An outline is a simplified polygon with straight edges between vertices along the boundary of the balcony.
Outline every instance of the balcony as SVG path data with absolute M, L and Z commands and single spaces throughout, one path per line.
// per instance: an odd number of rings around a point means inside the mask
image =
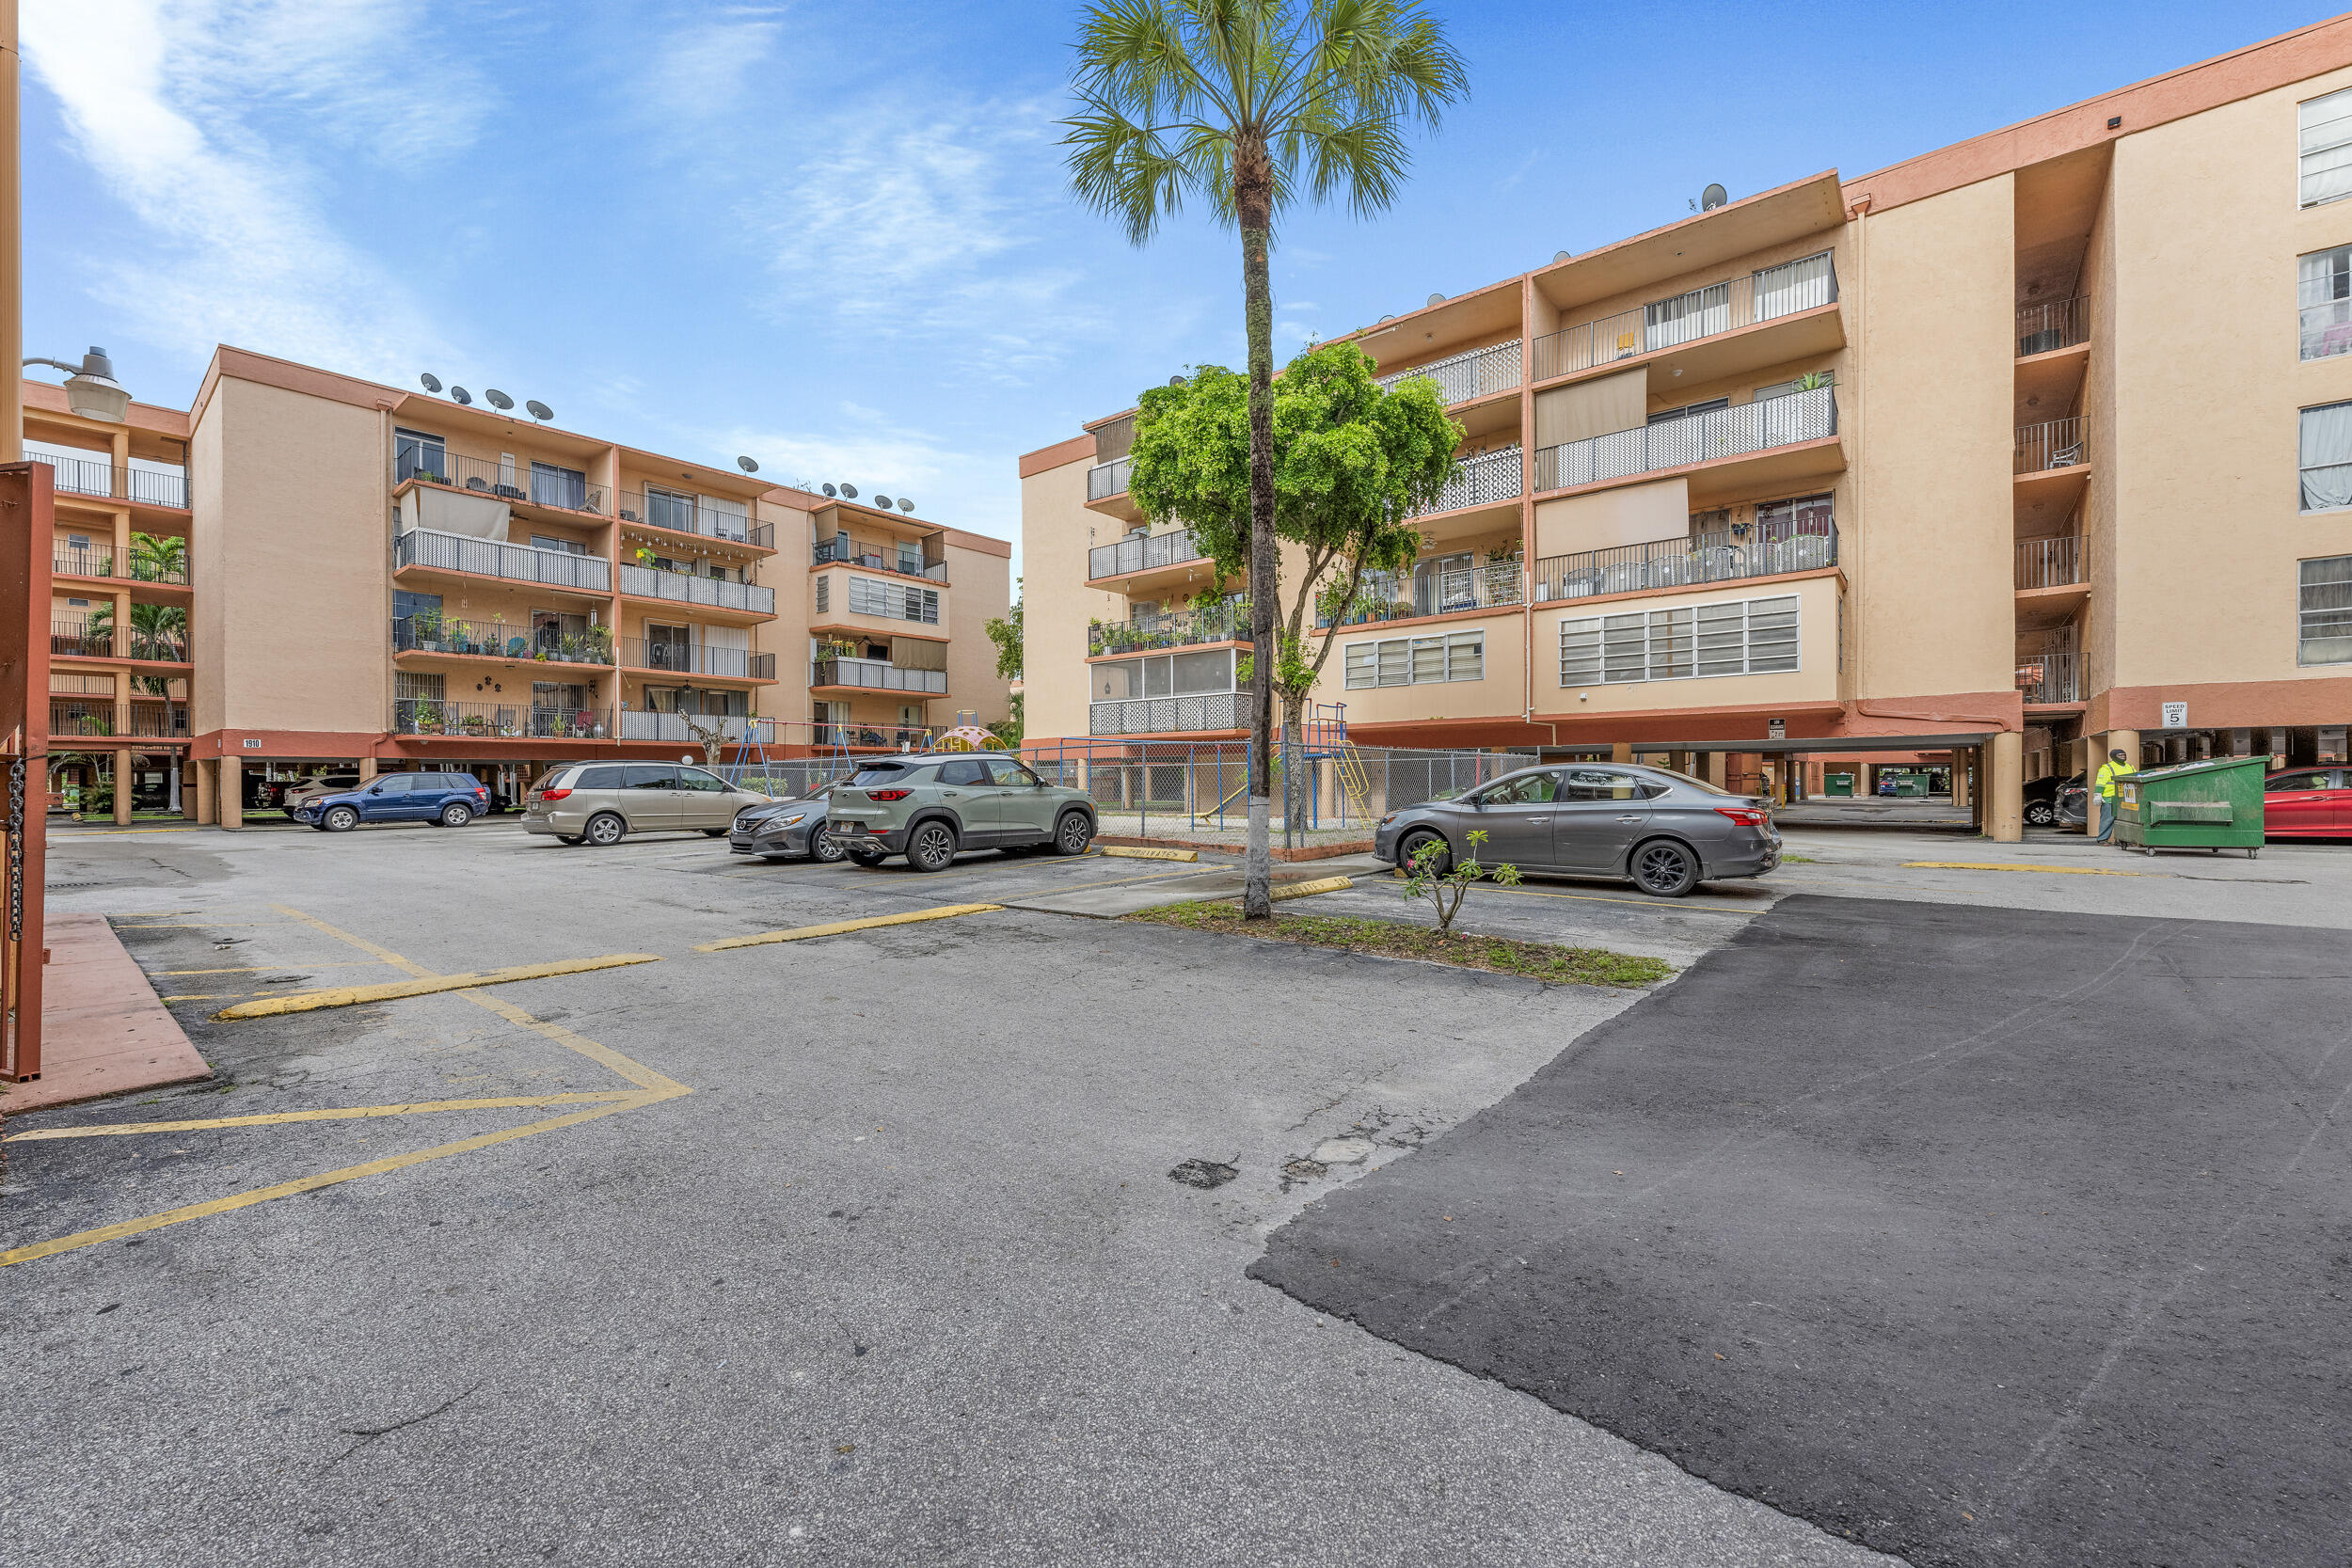
M 1534 378 L 1539 382 L 1736 331 L 1835 303 L 1838 296 L 1832 254 L 1826 252 L 1719 281 L 1684 293 L 1560 330 L 1533 341 Z
M 2026 705 L 2074 703 L 2082 701 L 2081 655 L 2074 651 L 2058 651 L 2035 654 L 2020 654 L 2017 658 L 2016 684 Z
M 747 503 L 657 490 L 620 493 L 620 519 L 625 522 L 763 548 L 774 547 L 773 525 L 752 523 Z
M 2013 474 L 2022 475 L 2079 467 L 2086 463 L 2084 419 L 2078 416 L 2034 424 L 2015 427 Z
M 135 628 L 95 629 L 83 622 L 53 622 L 51 656 L 84 658 L 121 658 L 149 661 L 183 663 L 188 661 L 183 635 L 170 632 L 143 632 Z
M 1422 516 L 1517 499 L 1524 493 L 1522 449 L 1518 444 L 1461 460 L 1439 497 L 1433 503 L 1410 513 L 1408 516 Z
M 812 665 L 810 685 L 814 688 L 839 688 L 909 692 L 927 695 L 944 695 L 947 691 L 946 673 L 944 670 L 905 669 L 881 660 L 862 658 L 839 657 L 815 660 Z
M 1406 579 L 1379 582 L 1369 578 L 1359 593 L 1359 604 L 1335 624 L 1342 627 L 1482 610 L 1513 608 L 1524 602 L 1522 570 L 1517 561 L 1464 569 L 1419 573 Z M 1318 615 L 1317 629 L 1330 629 L 1335 623 Z
M 1193 608 L 1136 617 L 1124 622 L 1090 621 L 1088 634 L 1089 657 L 1159 650 L 1210 643 L 1250 640 L 1248 601 L 1231 596 L 1207 609 Z
M 675 745 L 700 745 L 703 739 L 689 725 L 700 725 L 706 735 L 715 728 L 725 741 L 733 743 L 757 742 L 774 744 L 771 722 L 742 715 L 687 715 L 675 712 L 624 709 L 621 714 L 620 739 L 659 742 Z
M 1089 502 L 1104 500 L 1124 493 L 1127 489 L 1133 459 L 1122 457 L 1110 462 L 1094 466 L 1089 469 L 1087 477 L 1087 499 Z
M 495 739 L 602 739 L 608 736 L 608 716 L 603 710 L 567 707 L 547 707 L 527 704 L 485 704 L 419 699 L 395 702 L 391 728 L 396 735 Z
M 2079 536 L 2062 536 L 2021 542 L 2015 549 L 2015 588 L 2020 592 L 2053 589 L 2087 582 L 2087 540 Z
M 53 575 L 110 578 L 116 577 L 116 558 L 111 546 L 74 547 L 59 543 L 53 552 Z M 177 562 L 135 547 L 120 562 L 126 569 L 119 575 L 123 580 L 183 587 L 188 581 L 183 553 Z
M 1237 691 L 1193 696 L 1152 697 L 1089 704 L 1089 734 L 1093 736 L 1123 736 L 1231 730 L 1244 727 L 1248 723 L 1246 695 Z
M 51 699 L 49 733 L 55 741 L 69 742 L 77 737 L 123 736 L 134 738 L 186 738 L 189 726 L 185 701 L 166 702 L 149 697 L 131 705 L 126 728 L 117 729 L 113 702 L 104 699 Z
M 157 471 L 151 468 L 114 466 L 109 457 L 81 457 L 54 448 L 44 449 L 28 442 L 25 454 L 29 460 L 50 465 L 54 470 L 53 488 L 56 493 L 125 500 L 139 504 L 186 510 L 188 505 L 185 473 Z
M 821 722 L 812 725 L 813 745 L 828 748 L 928 751 L 946 732 L 946 727 L 888 724 L 861 724 L 853 721 L 840 723 Z
M 462 456 L 405 442 L 396 454 L 395 485 L 413 480 L 453 487 L 539 508 L 610 516 L 609 494 L 604 487 L 589 485 L 581 472 L 536 462 L 526 465 Z
M 897 541 L 880 542 L 857 539 L 843 532 L 828 540 L 820 540 L 814 546 L 813 563 L 819 565 L 841 563 L 945 583 L 947 576 L 944 558 L 934 561 L 899 551 Z
M 775 656 L 741 649 L 637 638 L 619 639 L 622 667 L 632 670 L 705 675 L 729 679 L 768 680 L 775 679 Z
M 2027 357 L 2082 344 L 2088 341 L 2090 329 L 2089 299 L 2083 295 L 2064 300 L 2047 302 L 2020 308 L 2016 314 L 2017 357 Z
M 1834 390 L 1821 387 L 1538 450 L 1536 456 L 1536 488 L 1539 492 L 1569 488 L 1790 447 L 1834 436 L 1838 429 Z
M 1148 537 L 1132 536 L 1110 545 L 1092 547 L 1089 553 L 1089 580 L 1130 574 L 1207 558 L 1189 529 L 1182 529 Z
M 775 612 L 774 590 L 747 583 L 623 563 L 619 568 L 619 591 L 624 594 L 771 616 Z
M 469 621 L 430 611 L 394 619 L 390 624 L 395 653 L 421 653 L 608 667 L 612 666 L 611 635 L 608 627 L 592 626 L 582 633 L 564 633 L 554 628 L 495 621 Z
M 1699 586 L 1821 569 L 1837 564 L 1837 534 L 1832 522 L 1802 523 L 1751 525 L 1744 530 L 1707 533 L 1547 558 L 1538 562 L 1534 576 L 1534 598 L 1538 602 Z
M 611 562 L 602 557 L 537 548 L 416 528 L 394 536 L 394 569 L 418 568 L 453 571 L 573 592 L 602 594 L 611 592 Z
M 1448 405 L 1519 387 L 1522 381 L 1521 342 L 1515 341 L 1456 355 L 1422 366 L 1375 377 L 1375 385 L 1390 390 L 1408 380 L 1421 379 L 1432 381 Z

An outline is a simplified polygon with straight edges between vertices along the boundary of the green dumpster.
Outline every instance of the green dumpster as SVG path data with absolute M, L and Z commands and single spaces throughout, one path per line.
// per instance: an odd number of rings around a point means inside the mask
M 1894 795 L 1899 798 L 1920 798 L 1927 795 L 1929 782 L 1925 775 L 1915 773 L 1902 773 L 1895 776 Z
M 2117 782 L 2115 843 L 2153 855 L 2158 848 L 2245 848 L 2250 860 L 2258 853 L 2265 836 L 2265 786 L 2269 758 L 2250 755 L 2185 764 L 2128 776 Z
M 1824 794 L 1830 797 L 1851 797 L 1854 792 L 1854 778 L 1852 774 L 1840 772 L 1824 774 Z

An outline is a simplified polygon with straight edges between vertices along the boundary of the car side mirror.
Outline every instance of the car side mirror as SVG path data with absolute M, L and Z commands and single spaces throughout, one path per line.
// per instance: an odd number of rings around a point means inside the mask
M 367 793 L 372 796 L 379 796 L 385 792 L 380 784 L 370 788 Z

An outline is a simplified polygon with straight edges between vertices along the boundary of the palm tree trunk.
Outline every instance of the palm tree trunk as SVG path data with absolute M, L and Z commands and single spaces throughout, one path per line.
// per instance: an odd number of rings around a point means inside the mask
M 1243 243 L 1248 371 L 1251 636 L 1253 646 L 1249 795 L 1243 911 L 1245 920 L 1270 919 L 1272 870 L 1269 833 L 1273 677 L 1277 655 L 1276 622 L 1279 559 L 1274 526 L 1271 295 L 1268 265 L 1272 194 L 1271 172 L 1263 147 L 1246 144 L 1236 151 L 1235 211 Z

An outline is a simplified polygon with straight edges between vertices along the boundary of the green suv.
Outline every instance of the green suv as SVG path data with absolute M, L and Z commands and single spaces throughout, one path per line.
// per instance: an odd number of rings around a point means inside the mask
M 988 752 L 902 754 L 866 762 L 829 793 L 828 820 L 833 840 L 861 866 L 876 866 L 891 854 L 902 854 L 917 871 L 944 870 L 961 850 L 993 847 L 1013 853 L 1044 847 L 1065 856 L 1086 851 L 1098 829 L 1092 802 L 1084 791 L 1048 784 L 1013 756 Z

